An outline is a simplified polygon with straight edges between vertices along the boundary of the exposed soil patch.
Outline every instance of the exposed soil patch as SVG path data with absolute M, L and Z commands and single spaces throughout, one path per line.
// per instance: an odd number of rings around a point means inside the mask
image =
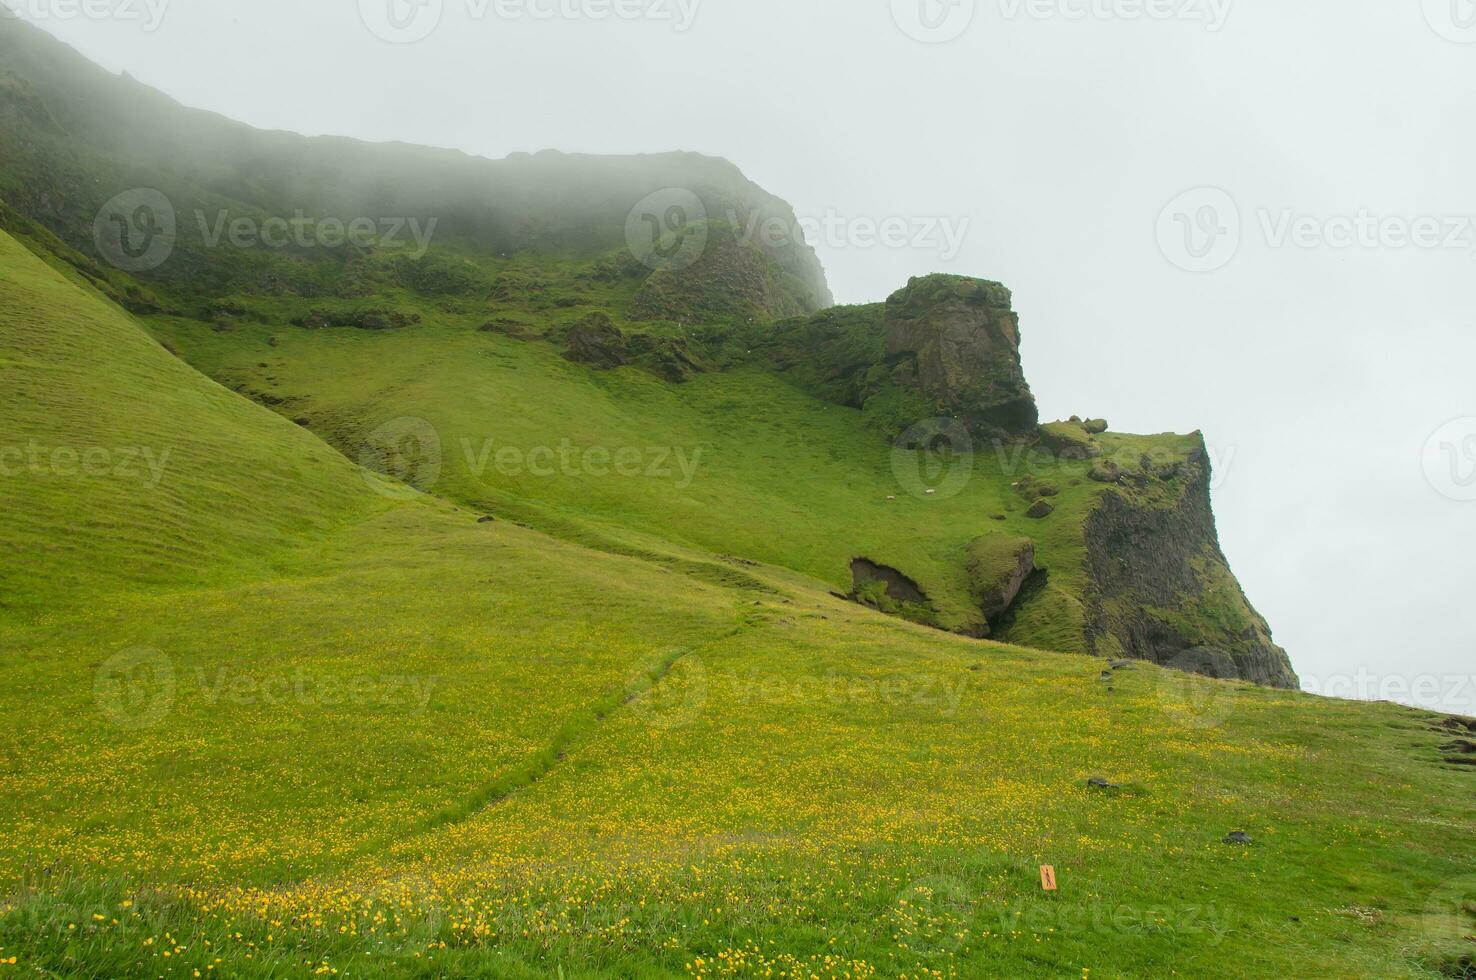
M 865 558 L 854 558 L 851 564 L 853 583 L 852 599 L 858 599 L 867 591 L 866 587 L 874 583 L 883 583 L 887 596 L 898 602 L 927 606 L 932 604 L 917 583 L 895 568 L 879 564 Z

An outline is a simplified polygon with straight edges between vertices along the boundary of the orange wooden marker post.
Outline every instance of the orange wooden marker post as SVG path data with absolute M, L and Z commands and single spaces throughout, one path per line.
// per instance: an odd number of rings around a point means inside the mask
M 1053 892 L 1057 891 L 1057 884 L 1055 868 L 1050 865 L 1043 865 L 1041 868 L 1041 881 L 1043 890 L 1049 892 Z

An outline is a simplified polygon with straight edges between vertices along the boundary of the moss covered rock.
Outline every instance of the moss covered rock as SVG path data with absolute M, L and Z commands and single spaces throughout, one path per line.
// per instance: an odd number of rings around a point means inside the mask
M 1035 550 L 1033 542 L 1029 538 L 1000 534 L 986 534 L 971 541 L 967 547 L 966 563 L 971 591 L 985 617 L 992 625 L 1011 607 L 1029 577 L 1035 570 Z
M 1039 414 L 1020 362 L 1018 317 L 1011 308 L 1011 292 L 1000 283 L 948 275 L 934 275 L 915 279 L 887 300 L 885 310 L 886 356 L 911 368 L 906 384 L 936 403 L 942 411 L 959 418 L 978 436 L 1016 439 L 1034 434 Z

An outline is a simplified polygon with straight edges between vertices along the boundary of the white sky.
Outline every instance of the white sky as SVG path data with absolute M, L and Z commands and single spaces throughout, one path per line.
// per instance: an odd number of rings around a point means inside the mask
M 1476 110 L 1476 5 L 1470 0 L 857 0 L 421 0 L 437 27 L 415 43 L 387 43 L 370 31 L 399 0 L 91 0 L 4 0 L 105 66 L 128 73 L 186 102 L 262 127 L 449 146 L 492 157 L 541 148 L 613 153 L 687 149 L 728 157 L 804 217 L 968 224 L 956 255 L 934 238 L 903 247 L 866 246 L 858 237 L 816 244 L 839 302 L 879 301 L 913 275 L 937 270 L 999 279 L 1014 289 L 1028 373 L 1047 418 L 1089 413 L 1128 431 L 1204 430 L 1221 466 L 1215 497 L 1224 550 L 1311 689 L 1429 703 L 1476 715 L 1476 500 L 1476 457 Z M 1397 226 L 1363 244 L 1302 247 L 1275 236 L 1285 214 L 1318 218 L 1306 235 L 1347 231 L 1326 220 L 1436 217 L 1441 241 L 1459 230 L 1458 247 L 1400 246 Z M 1238 208 L 1242 235 L 1202 252 L 1203 228 L 1235 228 L 1226 200 Z M 952 41 L 923 44 L 929 23 Z M 617 7 L 647 16 L 594 18 Z M 1222 266 L 1196 275 L 1180 265 Z

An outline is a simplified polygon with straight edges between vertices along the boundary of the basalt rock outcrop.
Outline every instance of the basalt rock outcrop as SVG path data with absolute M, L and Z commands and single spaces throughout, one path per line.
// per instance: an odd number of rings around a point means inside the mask
M 1209 457 L 1201 449 L 1173 471 L 1155 467 L 1146 459 L 1135 469 L 1124 467 L 1121 483 L 1104 491 L 1085 525 L 1088 574 L 1086 640 L 1091 652 L 1108 656 L 1127 656 L 1210 676 L 1239 679 L 1274 687 L 1295 689 L 1300 686 L 1286 652 L 1273 642 L 1269 626 L 1247 600 L 1221 549 L 1211 506 Z
M 819 397 L 865 411 L 868 421 L 890 439 L 927 420 L 956 419 L 977 444 L 994 440 L 1017 441 L 1037 438 L 1038 411 L 1020 362 L 1018 318 L 1011 308 L 1011 292 L 998 282 L 948 275 L 933 275 L 912 280 L 883 304 L 834 308 L 806 317 L 781 321 L 754 338 L 754 349 L 767 363 Z
M 1036 403 L 1024 375 L 1019 355 L 1020 333 L 1010 291 L 999 283 L 955 276 L 935 275 L 915 279 L 888 299 L 885 308 L 886 356 L 909 367 L 911 373 L 893 377 L 937 404 L 940 413 L 960 418 L 977 437 L 1014 439 L 1035 435 L 1038 420 Z

